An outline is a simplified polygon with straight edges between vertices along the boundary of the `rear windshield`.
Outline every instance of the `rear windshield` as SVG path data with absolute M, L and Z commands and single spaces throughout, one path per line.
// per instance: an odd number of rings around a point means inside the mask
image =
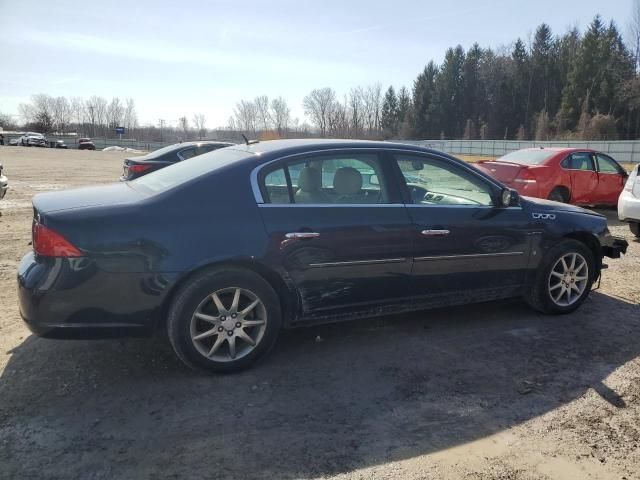
M 521 150 L 510 153 L 498 159 L 500 161 L 532 165 L 536 165 L 541 164 L 558 152 L 540 149 L 541 150 Z
M 195 157 L 183 162 L 179 162 L 159 170 L 152 172 L 137 179 L 130 181 L 130 184 L 136 188 L 141 187 L 146 190 L 157 192 L 168 190 L 199 176 L 211 172 L 227 165 L 241 159 L 246 158 L 253 154 L 237 150 L 225 148 Z

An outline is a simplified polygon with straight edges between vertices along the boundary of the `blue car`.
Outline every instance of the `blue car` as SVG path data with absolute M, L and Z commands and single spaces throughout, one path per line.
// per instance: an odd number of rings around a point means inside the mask
M 20 313 L 31 330 L 39 335 L 56 338 L 167 334 L 178 356 L 189 366 L 216 372 L 229 372 L 248 367 L 271 351 L 281 329 L 293 327 L 520 296 L 535 309 L 550 314 L 565 314 L 581 306 L 601 272 L 604 257 L 618 258 L 627 249 L 626 241 L 611 236 L 603 215 L 562 203 L 522 197 L 469 164 L 445 154 L 420 147 L 384 142 L 297 140 L 282 140 L 227 147 L 183 161 L 128 182 L 39 194 L 34 197 L 33 250 L 23 258 L 18 271 Z

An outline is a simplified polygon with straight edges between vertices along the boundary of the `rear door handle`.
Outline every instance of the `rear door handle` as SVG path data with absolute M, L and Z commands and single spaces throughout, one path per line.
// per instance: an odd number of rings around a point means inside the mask
M 320 233 L 314 232 L 290 232 L 292 233 L 287 233 L 285 234 L 285 238 L 290 239 L 307 239 L 316 238 L 320 236 Z
M 442 236 L 446 236 L 450 234 L 450 231 L 445 229 L 429 229 L 425 230 L 422 230 L 421 234 L 424 236 L 431 237 Z

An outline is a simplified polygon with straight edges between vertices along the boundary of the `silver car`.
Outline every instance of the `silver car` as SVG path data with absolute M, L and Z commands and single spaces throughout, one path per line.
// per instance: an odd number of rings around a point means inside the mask
M 24 133 L 19 139 L 19 143 L 20 145 L 29 147 L 33 146 L 46 147 L 46 140 L 43 134 L 31 132 Z

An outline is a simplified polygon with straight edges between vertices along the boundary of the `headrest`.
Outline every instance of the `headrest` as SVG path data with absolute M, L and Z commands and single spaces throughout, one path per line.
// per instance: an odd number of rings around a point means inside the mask
M 362 187 L 362 176 L 358 170 L 352 167 L 342 167 L 336 171 L 333 182 L 334 192 L 339 195 L 353 195 L 359 193 Z

